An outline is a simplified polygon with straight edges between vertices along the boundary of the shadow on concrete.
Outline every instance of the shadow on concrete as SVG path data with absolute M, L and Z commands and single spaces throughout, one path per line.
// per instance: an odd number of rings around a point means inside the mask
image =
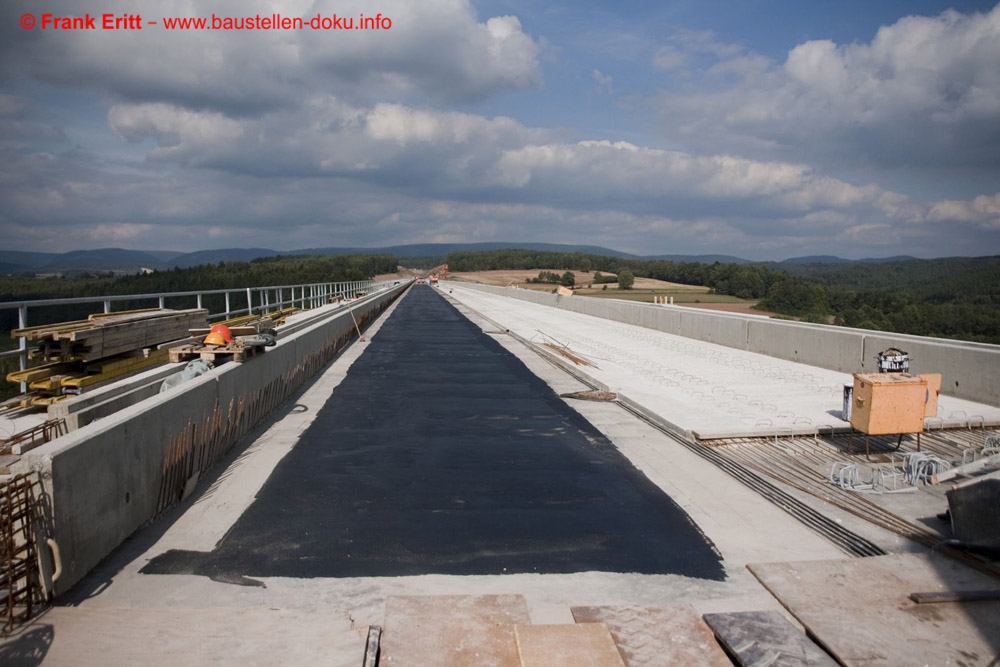
M 0 644 L 0 664 L 9 667 L 34 667 L 41 665 L 53 643 L 55 635 L 53 626 L 46 624 L 33 626 L 29 629 L 3 640 Z

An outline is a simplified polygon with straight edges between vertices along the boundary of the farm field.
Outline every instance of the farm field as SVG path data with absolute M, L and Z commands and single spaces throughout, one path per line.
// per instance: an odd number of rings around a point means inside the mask
M 640 302 L 653 303 L 657 297 L 673 297 L 675 304 L 730 312 L 768 316 L 774 314 L 752 309 L 758 301 L 742 299 L 733 296 L 711 293 L 711 288 L 636 277 L 632 290 L 619 291 L 617 283 L 593 284 L 593 273 L 573 271 L 576 283 L 575 297 L 613 298 Z M 556 285 L 525 282 L 530 278 L 536 278 L 541 270 L 507 270 L 453 273 L 448 277 L 452 280 L 470 282 L 503 287 L 510 286 L 547 292 L 553 292 Z M 547 270 L 562 275 L 565 271 Z

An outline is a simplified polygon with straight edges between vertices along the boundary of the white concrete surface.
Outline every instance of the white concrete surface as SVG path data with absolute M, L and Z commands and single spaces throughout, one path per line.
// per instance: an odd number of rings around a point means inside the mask
M 683 430 L 704 439 L 753 435 L 811 434 L 818 428 L 849 428 L 849 423 L 842 418 L 844 385 L 853 383 L 852 375 L 696 340 L 641 327 L 495 295 L 448 282 L 445 292 L 499 325 L 536 344 L 563 349 L 586 361 L 579 369 L 608 387 L 609 391 L 620 391 Z M 941 395 L 938 414 L 946 424 L 963 425 L 970 419 L 1000 424 L 1000 408 Z
M 578 298 L 533 290 L 448 282 L 441 287 L 449 289 L 458 284 L 465 288 L 509 298 L 682 336 L 686 339 L 724 345 L 735 350 L 746 351 L 841 372 L 877 372 L 877 353 L 893 346 L 908 351 L 911 358 L 911 371 L 917 374 L 943 372 L 942 392 L 947 395 L 1000 407 L 1000 385 L 995 381 L 996 369 L 1000 367 L 1000 345 L 988 344 L 764 318 L 683 306 L 666 307 L 636 301 L 607 298 Z

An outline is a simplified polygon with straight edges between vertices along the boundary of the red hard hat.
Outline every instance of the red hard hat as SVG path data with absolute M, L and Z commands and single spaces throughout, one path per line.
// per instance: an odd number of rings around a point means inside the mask
M 222 335 L 223 339 L 228 343 L 233 343 L 233 338 L 230 329 L 226 325 L 222 324 L 218 324 L 213 326 L 210 330 L 210 334 L 214 333 L 218 333 Z

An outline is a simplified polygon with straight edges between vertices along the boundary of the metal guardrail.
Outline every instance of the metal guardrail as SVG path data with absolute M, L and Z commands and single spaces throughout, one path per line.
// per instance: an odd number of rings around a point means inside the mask
M 235 316 L 269 312 L 287 307 L 299 306 L 304 309 L 313 308 L 326 304 L 334 296 L 350 298 L 364 292 L 371 292 L 391 286 L 392 282 L 375 282 L 371 280 L 352 281 L 192 291 L 86 297 L 0 302 L 0 311 L 16 309 L 18 313 L 18 329 L 31 326 L 30 311 L 35 309 L 66 305 L 96 304 L 104 314 L 114 312 L 114 305 L 127 301 L 134 308 L 137 302 L 148 302 L 147 307 L 167 308 L 178 299 L 196 299 L 196 308 L 203 308 L 203 297 L 211 295 L 224 295 L 224 310 L 209 314 L 208 320 L 224 320 Z M 27 369 L 28 355 L 27 340 L 21 337 L 18 349 L 0 352 L 0 359 L 15 356 L 19 357 L 21 370 Z

